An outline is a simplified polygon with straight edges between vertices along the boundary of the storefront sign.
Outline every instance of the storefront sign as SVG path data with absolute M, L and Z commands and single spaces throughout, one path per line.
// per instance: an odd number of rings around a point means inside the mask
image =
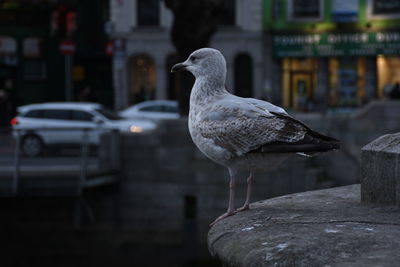
M 275 35 L 273 38 L 273 49 L 275 57 L 309 57 L 352 56 L 369 56 L 381 54 L 386 55 L 400 55 L 400 32 L 375 32 L 373 33 L 361 32 L 359 33 L 332 33 L 310 34 L 282 35 Z

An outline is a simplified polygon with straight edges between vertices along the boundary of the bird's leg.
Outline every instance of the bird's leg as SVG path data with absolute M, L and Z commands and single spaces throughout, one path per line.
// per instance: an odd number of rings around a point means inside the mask
M 252 187 L 253 175 L 250 171 L 249 177 L 247 179 L 247 188 L 246 199 L 244 205 L 240 208 L 235 211 L 235 213 L 242 211 L 248 210 L 249 208 L 250 200 L 252 191 Z
M 233 177 L 232 176 L 230 182 L 229 186 L 230 190 L 229 201 L 227 213 L 230 215 L 232 215 L 233 214 L 235 209 L 234 205 L 235 199 L 235 186 L 236 188 L 235 178 Z
M 230 169 L 229 170 L 230 176 L 230 180 L 229 189 L 230 187 L 229 201 L 228 208 L 227 212 L 223 214 L 216 219 L 209 225 L 212 226 L 219 221 L 227 217 L 235 214 L 234 199 L 235 201 L 235 187 L 236 185 L 235 180 L 236 172 L 235 172 Z

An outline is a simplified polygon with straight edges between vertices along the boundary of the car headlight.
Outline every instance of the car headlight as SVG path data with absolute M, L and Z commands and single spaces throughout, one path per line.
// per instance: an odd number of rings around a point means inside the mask
M 139 133 L 143 132 L 143 128 L 139 126 L 133 125 L 130 127 L 130 132 L 133 133 Z

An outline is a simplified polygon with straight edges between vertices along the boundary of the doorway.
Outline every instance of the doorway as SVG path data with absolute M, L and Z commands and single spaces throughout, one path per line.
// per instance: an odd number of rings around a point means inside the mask
M 144 55 L 140 55 L 132 57 L 130 64 L 130 78 L 129 99 L 129 103 L 132 104 L 148 100 L 151 100 L 155 98 L 156 82 L 156 70 L 154 60 L 150 56 Z
M 314 89 L 316 86 L 316 58 L 286 58 L 281 61 L 282 74 L 281 78 L 282 84 L 282 94 L 283 106 L 299 111 L 308 111 L 313 109 L 314 93 Z
M 290 96 L 291 107 L 299 111 L 306 111 L 310 109 L 310 104 L 312 103 L 313 91 L 313 86 L 312 79 L 313 77 L 312 73 L 306 72 L 294 72 L 291 76 L 291 98 Z
M 235 57 L 234 66 L 234 78 L 235 76 L 234 85 L 234 90 L 235 94 L 241 97 L 252 97 L 253 85 L 253 62 L 251 56 L 246 53 L 240 53 Z

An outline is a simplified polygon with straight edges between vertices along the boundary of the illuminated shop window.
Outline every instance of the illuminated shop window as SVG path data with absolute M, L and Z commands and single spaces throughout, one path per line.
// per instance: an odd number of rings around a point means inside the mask
M 379 55 L 377 58 L 377 82 L 378 86 L 377 91 L 377 96 L 380 98 L 385 97 L 389 97 L 391 91 L 396 84 L 400 82 L 400 59 L 399 57 Z
M 329 67 L 329 91 L 328 98 L 329 96 L 328 104 L 332 107 L 352 107 L 361 105 L 365 97 L 365 75 L 366 71 L 365 64 L 365 58 L 363 57 L 356 58 L 348 57 L 343 57 L 341 58 L 330 58 L 328 63 Z

